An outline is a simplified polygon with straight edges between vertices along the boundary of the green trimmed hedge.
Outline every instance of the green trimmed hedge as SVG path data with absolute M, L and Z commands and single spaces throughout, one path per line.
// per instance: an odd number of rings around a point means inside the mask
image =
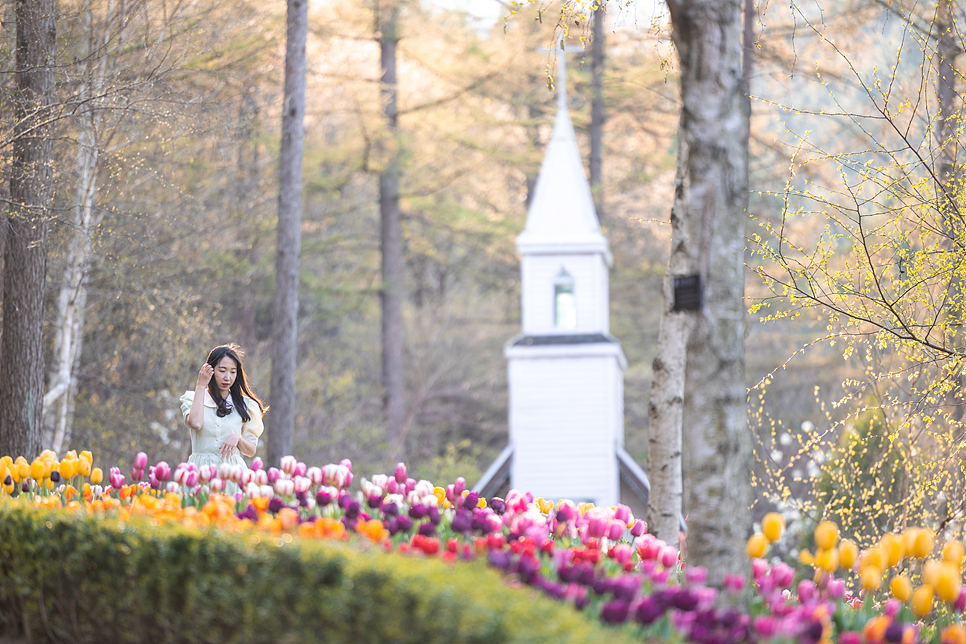
M 501 576 L 481 561 L 448 564 L 440 560 L 381 553 L 376 547 L 366 552 L 343 542 L 295 540 L 288 544 L 265 533 L 230 534 L 223 531 L 170 525 L 151 526 L 145 518 L 122 522 L 116 518 L 42 509 L 0 500 L 0 633 L 22 632 L 35 641 L 180 643 L 185 642 L 295 643 L 324 642 L 328 644 L 394 643 L 445 644 L 551 643 L 630 642 L 622 631 L 603 627 L 566 604 L 555 602 L 528 588 L 510 588 Z

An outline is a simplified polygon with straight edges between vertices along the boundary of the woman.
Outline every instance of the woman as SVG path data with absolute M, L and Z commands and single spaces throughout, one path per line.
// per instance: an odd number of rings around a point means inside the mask
M 213 348 L 199 373 L 195 391 L 186 391 L 180 400 L 185 423 L 190 428 L 192 452 L 188 462 L 198 465 L 219 465 L 223 462 L 233 465 L 247 466 L 241 455 L 251 457 L 255 455 L 258 439 L 264 428 L 261 416 L 268 410 L 249 388 L 243 367 L 240 348 L 234 343 Z M 237 486 L 231 484 L 224 490 L 230 494 L 237 490 Z

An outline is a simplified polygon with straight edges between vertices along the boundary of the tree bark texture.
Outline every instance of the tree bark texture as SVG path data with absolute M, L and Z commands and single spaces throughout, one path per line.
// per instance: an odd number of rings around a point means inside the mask
M 306 46 L 308 27 L 308 0 L 287 0 L 286 54 L 280 161 L 276 259 L 276 287 L 273 319 L 271 397 L 272 412 L 269 417 L 268 452 L 268 462 L 276 466 L 282 457 L 293 452 L 296 399 L 297 318 L 299 305 L 299 270 L 301 237 L 306 57 Z
M 398 30 L 398 5 L 391 1 L 380 7 L 379 26 L 382 76 L 381 86 L 389 139 L 390 157 L 379 179 L 380 200 L 382 277 L 381 301 L 382 307 L 382 373 L 384 392 L 384 411 L 388 438 L 395 450 L 397 458 L 404 458 L 405 389 L 403 369 L 404 340 L 402 307 L 404 280 L 404 264 L 399 197 L 400 183 L 399 153 L 396 52 L 399 39 Z
M 603 137 L 605 118 L 603 95 L 603 85 L 605 61 L 605 31 L 604 27 L 605 19 L 604 3 L 601 3 L 594 14 L 592 46 L 592 91 L 590 137 L 590 151 L 589 164 L 590 184 L 598 218 L 601 223 L 604 219 L 604 201 L 602 187 L 602 171 Z
M 34 458 L 40 451 L 44 384 L 44 292 L 47 264 L 49 213 L 52 197 L 52 150 L 51 129 L 47 123 L 54 89 L 55 0 L 18 0 L 16 6 L 17 31 L 16 44 L 16 129 L 10 185 L 11 202 L 5 250 L 3 335 L 0 350 L 0 452 Z
M 957 206 L 956 194 L 958 190 L 956 162 L 958 143 L 956 104 L 957 99 L 955 59 L 961 52 L 956 39 L 952 0 L 939 0 L 936 8 L 937 66 L 936 90 L 939 113 L 935 143 L 938 150 L 937 191 L 948 248 L 955 258 L 951 265 L 961 265 L 964 250 L 962 246 L 963 214 Z M 953 273 L 947 288 L 947 303 L 946 312 L 948 328 L 947 340 L 962 353 L 964 345 L 963 320 L 964 316 L 963 287 L 961 280 Z M 946 398 L 951 420 L 962 421 L 964 414 L 963 387 L 964 377 L 960 374 L 952 376 L 955 380 Z
M 88 274 L 93 254 L 93 234 L 103 217 L 96 209 L 100 147 L 98 141 L 99 117 L 91 98 L 100 94 L 104 85 L 107 59 L 106 50 L 110 32 L 111 16 L 107 15 L 101 42 L 96 43 L 92 8 L 88 5 L 85 18 L 88 40 L 84 57 L 88 62 L 78 93 L 78 103 L 81 107 L 77 114 L 76 184 L 70 224 L 73 241 L 69 244 L 63 278 L 58 295 L 55 324 L 55 343 L 47 393 L 44 397 L 44 423 L 50 433 L 45 445 L 59 454 L 69 445 L 72 428 L 74 402 L 77 386 L 77 369 L 82 349 L 84 320 L 86 312 Z M 92 56 L 98 49 L 102 54 Z
M 678 173 L 672 221 L 672 254 L 682 254 L 679 268 L 700 276 L 702 299 L 701 308 L 691 313 L 693 329 L 673 337 L 687 336 L 682 421 L 683 470 L 687 484 L 684 507 L 688 518 L 687 557 L 689 564 L 707 567 L 711 583 L 720 585 L 724 574 L 738 574 L 747 567 L 744 545 L 750 531 L 752 448 L 747 419 L 744 340 L 744 251 L 748 196 L 748 156 L 749 116 L 743 69 L 743 0 L 673 0 L 668 3 L 672 21 L 672 35 L 680 58 L 682 108 L 679 129 Z M 655 404 L 668 404 L 677 391 L 668 391 Z M 675 316 L 666 305 L 665 318 L 673 325 Z M 676 368 L 682 363 L 678 359 L 669 365 Z M 680 382 L 676 373 L 669 381 Z

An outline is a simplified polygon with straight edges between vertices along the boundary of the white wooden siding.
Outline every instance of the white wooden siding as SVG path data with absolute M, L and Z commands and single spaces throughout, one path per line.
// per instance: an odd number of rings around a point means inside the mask
M 584 254 L 580 255 L 524 255 L 521 264 L 522 280 L 521 297 L 523 333 L 527 335 L 542 335 L 558 333 L 609 333 L 609 276 L 605 258 L 602 254 Z M 554 291 L 555 281 L 562 268 L 574 278 L 574 295 L 577 314 L 577 325 L 575 329 L 557 329 L 554 325 Z

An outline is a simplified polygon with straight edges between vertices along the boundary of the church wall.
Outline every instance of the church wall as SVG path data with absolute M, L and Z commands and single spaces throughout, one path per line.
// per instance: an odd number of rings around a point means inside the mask
M 510 486 L 552 499 L 570 498 L 576 501 L 592 501 L 598 504 L 612 505 L 619 500 L 619 475 L 614 446 L 622 440 L 622 424 L 621 403 L 615 401 L 623 395 L 616 385 L 622 380 L 620 364 L 614 355 L 557 357 L 539 357 L 539 353 L 553 353 L 543 347 L 534 350 L 532 358 L 513 357 L 509 362 L 510 398 L 510 429 L 514 452 Z

